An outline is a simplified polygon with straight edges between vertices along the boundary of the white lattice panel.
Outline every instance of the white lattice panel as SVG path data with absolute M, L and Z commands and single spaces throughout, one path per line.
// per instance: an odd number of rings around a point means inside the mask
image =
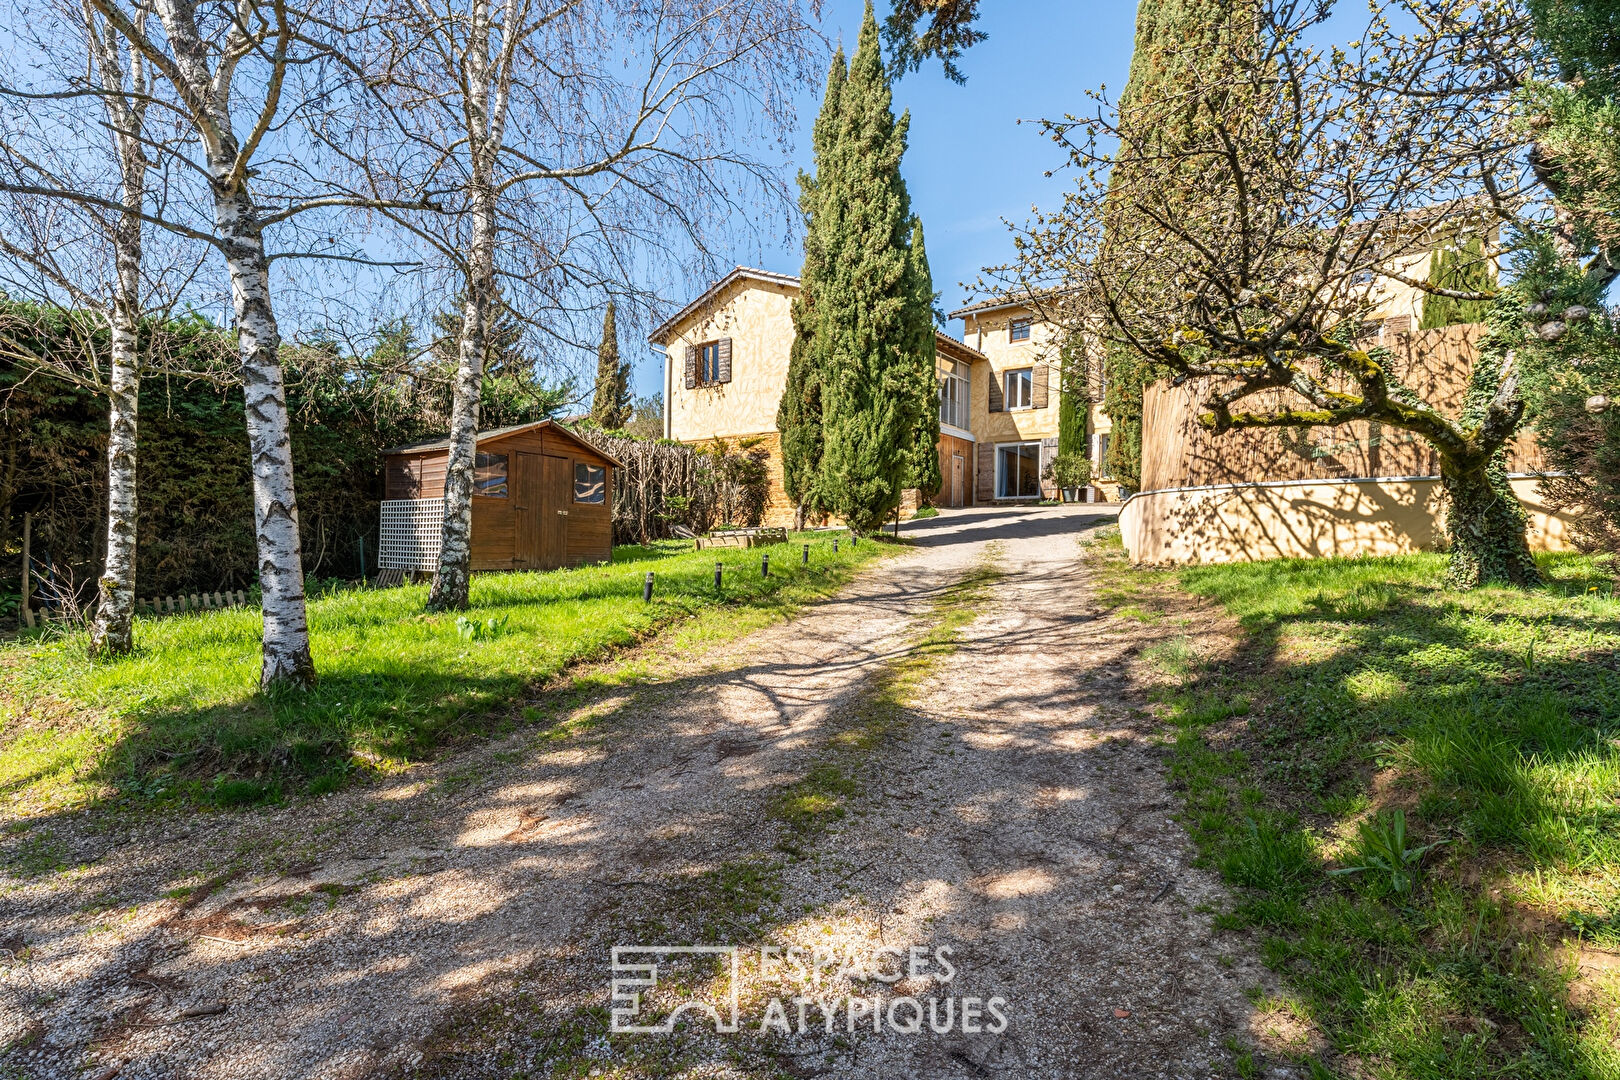
M 441 499 L 385 500 L 381 503 L 381 517 L 379 567 L 385 569 L 433 571 L 437 569 L 441 537 L 443 506 Z

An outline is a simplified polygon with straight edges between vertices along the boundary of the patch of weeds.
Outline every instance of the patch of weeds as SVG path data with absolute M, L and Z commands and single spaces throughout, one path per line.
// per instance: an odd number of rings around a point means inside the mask
M 1278 890 L 1296 887 L 1308 877 L 1316 864 L 1314 845 L 1311 836 L 1290 819 L 1256 815 L 1249 817 L 1237 836 L 1224 845 L 1216 864 L 1225 878 L 1234 884 L 1264 890 Z
M 349 779 L 349 771 L 337 769 L 316 777 L 309 781 L 306 790 L 308 795 L 315 797 L 333 793 L 347 786 Z
M 458 635 L 462 640 L 474 642 L 493 639 L 502 635 L 505 631 L 510 620 L 510 616 L 494 617 L 483 619 L 470 619 L 464 615 L 458 615 L 455 622 Z
M 861 785 L 834 762 L 815 765 L 804 778 L 783 789 L 772 802 L 769 812 L 794 832 L 801 833 L 812 830 L 843 816 L 845 801 L 859 792 Z
M 25 839 L 15 848 L 6 863 L 13 874 L 22 878 L 34 878 L 66 869 L 70 864 L 67 845 L 49 834 L 36 834 Z
M 1379 814 L 1360 822 L 1356 841 L 1345 857 L 1346 866 L 1329 871 L 1330 876 L 1361 875 L 1377 891 L 1401 895 L 1411 892 L 1419 873 L 1424 855 L 1446 843 L 1441 840 L 1417 846 L 1409 843 L 1404 810 L 1397 809 L 1392 812 Z
M 238 808 L 280 801 L 282 792 L 279 781 L 266 782 L 255 780 L 221 778 L 217 778 L 210 791 L 210 800 L 214 805 L 224 808 Z
M 1187 680 L 1196 669 L 1200 658 L 1196 644 L 1184 634 L 1153 643 L 1142 651 L 1142 657 L 1164 674 L 1178 680 Z

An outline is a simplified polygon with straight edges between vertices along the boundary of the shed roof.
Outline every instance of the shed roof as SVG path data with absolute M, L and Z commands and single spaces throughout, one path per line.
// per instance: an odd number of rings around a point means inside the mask
M 527 431 L 550 427 L 558 434 L 604 458 L 616 467 L 622 467 L 622 462 L 567 427 L 550 420 L 543 420 L 482 431 L 476 434 L 476 445 L 494 441 Z M 386 456 L 410 453 L 420 453 L 449 448 L 450 439 L 446 437 L 400 445 L 382 451 Z

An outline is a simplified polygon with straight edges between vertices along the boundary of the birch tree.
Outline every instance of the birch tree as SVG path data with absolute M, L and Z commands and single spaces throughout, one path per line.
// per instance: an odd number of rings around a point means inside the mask
M 296 494 L 271 266 L 277 258 L 315 254 L 307 245 L 272 251 L 266 237 L 303 215 L 357 205 L 352 197 L 313 185 L 306 151 L 297 144 L 298 131 L 321 122 L 342 98 L 340 84 L 354 69 L 340 48 L 348 33 L 335 13 L 296 9 L 281 0 L 132 0 L 86 0 L 164 84 L 169 117 L 187 133 L 189 149 L 179 164 L 196 172 L 207 192 L 200 220 L 169 211 L 142 215 L 146 220 L 210 245 L 223 258 L 230 284 L 249 441 L 263 617 L 261 686 L 310 683 L 316 675 L 309 645 Z M 90 206 L 108 204 L 83 193 L 52 191 Z M 342 257 L 327 240 L 322 257 Z
M 17 42 L 52 60 L 38 68 L 45 80 L 26 85 L 9 73 L 0 88 L 7 121 L 0 142 L 0 280 L 14 304 L 0 321 L 0 345 L 13 359 L 103 394 L 109 402 L 106 550 L 90 632 L 91 655 L 126 655 L 132 648 L 136 559 L 138 394 L 140 378 L 153 349 L 162 349 L 161 334 L 140 335 L 143 317 L 153 313 L 158 321 L 188 284 L 197 261 L 175 243 L 160 243 L 156 270 L 147 266 L 145 224 L 154 164 L 148 148 L 163 141 L 147 121 L 154 102 L 150 66 L 91 6 L 69 2 L 37 9 L 34 20 L 13 30 Z M 65 354 L 33 347 L 49 337 L 33 333 L 38 317 L 50 318 L 59 308 L 69 313 L 54 325 L 82 331 L 77 347 Z M 45 45 L 72 40 L 81 65 L 62 64 Z M 44 194 L 56 189 L 102 193 L 106 206 Z M 171 193 L 165 177 L 158 175 L 158 198 Z M 134 25 L 143 29 L 149 13 L 137 10 Z
M 486 335 L 499 302 L 521 315 L 539 335 L 567 336 L 556 323 L 599 304 L 580 297 L 604 291 L 644 311 L 654 304 L 652 293 L 625 286 L 645 274 L 647 263 L 679 263 L 687 252 L 712 266 L 717 235 L 789 207 L 781 178 L 748 144 L 778 142 L 791 114 L 791 89 L 804 74 L 810 26 L 799 0 L 396 0 L 375 26 L 382 61 L 373 77 L 386 103 L 361 131 L 345 130 L 330 148 L 347 156 L 356 176 L 355 196 L 392 204 L 437 200 L 440 214 L 384 211 L 448 267 L 463 304 L 438 567 L 428 604 L 434 611 L 467 607 L 470 580 L 471 498 Z

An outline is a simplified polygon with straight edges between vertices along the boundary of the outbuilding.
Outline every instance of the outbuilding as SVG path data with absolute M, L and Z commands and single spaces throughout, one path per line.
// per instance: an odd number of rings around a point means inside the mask
M 484 431 L 478 434 L 472 509 L 471 564 L 472 571 L 551 569 L 611 560 L 613 471 L 620 463 L 566 428 L 549 420 Z M 449 445 L 446 438 L 396 447 L 385 452 L 385 490 L 382 504 L 379 564 L 384 569 L 431 571 L 437 568 Z

